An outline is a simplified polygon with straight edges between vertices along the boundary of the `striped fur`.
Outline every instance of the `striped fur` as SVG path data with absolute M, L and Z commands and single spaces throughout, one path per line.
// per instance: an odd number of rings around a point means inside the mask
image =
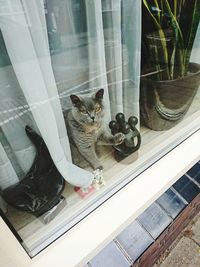
M 121 133 L 119 133 L 114 136 L 109 133 L 105 124 L 104 119 L 103 89 L 99 89 L 95 94 L 88 96 L 83 96 L 71 95 L 70 97 L 73 105 L 70 111 L 65 114 L 65 119 L 70 140 L 71 148 L 73 150 L 75 146 L 78 151 L 81 155 L 90 165 L 94 169 L 103 169 L 100 161 L 96 153 L 96 145 L 102 144 L 105 145 L 116 145 L 122 143 L 124 139 L 124 135 Z

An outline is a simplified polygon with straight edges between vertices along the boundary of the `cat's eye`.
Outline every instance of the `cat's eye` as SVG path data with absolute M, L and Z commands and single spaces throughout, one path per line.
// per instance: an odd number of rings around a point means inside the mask
M 101 107 L 100 106 L 96 106 L 95 109 L 96 114 L 97 113 L 101 111 Z
M 80 108 L 80 112 L 84 114 L 87 114 L 87 110 L 84 108 Z

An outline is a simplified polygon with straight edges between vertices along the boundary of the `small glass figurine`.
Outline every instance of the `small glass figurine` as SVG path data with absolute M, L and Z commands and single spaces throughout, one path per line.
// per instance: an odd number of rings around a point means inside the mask
M 81 198 L 86 198 L 92 194 L 98 189 L 99 189 L 105 185 L 105 182 L 103 178 L 103 170 L 101 169 L 96 169 L 93 173 L 94 175 L 94 179 L 92 184 L 87 187 L 75 187 L 75 192 L 78 193 Z
M 105 182 L 103 178 L 103 171 L 102 169 L 98 169 L 93 172 L 94 174 L 94 183 L 95 187 L 100 188 L 105 185 Z
M 117 159 L 122 159 L 128 156 L 138 150 L 141 144 L 141 136 L 139 132 L 136 127 L 138 121 L 137 117 L 133 116 L 129 117 L 128 122 L 125 119 L 125 117 L 123 113 L 118 113 L 115 118 L 117 119 L 115 120 L 110 121 L 109 126 L 111 130 L 112 135 L 115 135 L 116 133 L 121 132 L 125 135 L 125 138 L 122 144 L 114 146 L 112 147 L 115 149 L 116 153 Z

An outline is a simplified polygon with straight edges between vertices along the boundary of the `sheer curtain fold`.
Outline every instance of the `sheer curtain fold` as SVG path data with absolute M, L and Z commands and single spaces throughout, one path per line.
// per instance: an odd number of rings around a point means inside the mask
M 0 208 L 5 214 L 7 211 L 7 206 L 5 202 L 4 201 L 0 195 Z
M 140 69 L 140 56 L 141 34 L 141 1 L 137 0 L 136 1 L 132 0 L 123 1 L 119 0 L 85 0 L 87 15 L 88 41 L 89 60 L 90 80 L 90 86 L 97 87 L 102 86 L 106 92 L 105 99 L 108 100 L 106 104 L 109 106 L 111 119 L 114 119 L 116 114 L 119 112 L 124 112 L 127 117 L 133 115 L 137 116 L 139 119 L 139 91 Z
M 45 17 L 44 2 L 32 0 L 13 0 L 5 1 L 3 6 L 0 6 L 0 26 L 5 44 L 12 66 L 13 83 L 11 91 L 1 90 L 0 95 L 3 102 L 7 98 L 12 99 L 13 111 L 7 115 L 13 117 L 12 125 L 4 114 L 2 120 L 7 123 L 1 125 L 1 129 L 9 142 L 23 172 L 27 172 L 35 156 L 35 149 L 25 134 L 24 128 L 28 120 L 26 116 L 31 115 L 32 126 L 40 132 L 48 148 L 55 165 L 65 179 L 70 183 L 77 186 L 85 186 L 91 183 L 93 174 L 71 163 L 71 155 L 67 133 L 62 111 L 60 97 L 67 98 L 72 93 L 80 91 L 87 91 L 89 86 L 90 91 L 104 88 L 105 92 L 106 120 L 113 119 L 118 112 L 124 112 L 126 116 L 135 115 L 139 118 L 139 88 L 140 54 L 141 14 L 141 0 L 93 0 L 77 1 L 76 5 L 70 0 L 65 3 L 55 3 L 49 2 L 50 13 Z M 53 19 L 59 18 L 58 11 L 62 6 L 65 20 L 73 25 L 73 31 L 68 24 L 61 27 L 61 20 L 56 22 L 60 30 L 62 47 L 61 52 L 51 57 L 50 53 L 49 36 L 47 32 L 48 24 L 47 17 L 51 18 L 56 5 L 58 5 L 56 10 L 57 14 Z M 11 126 L 16 127 L 18 139 L 14 140 L 14 132 L 10 132 Z M 61 84 L 61 91 L 59 96 L 58 89 L 59 77 L 62 77 Z M 0 158 L 4 158 L 5 152 L 3 146 L 0 151 Z M 7 158 L 8 165 L 12 174 L 15 170 Z M 14 103 L 20 94 L 23 103 Z M 24 157 L 29 158 L 28 163 L 24 165 Z M 23 105 L 23 115 L 18 113 Z M 17 181 L 17 177 L 13 176 L 13 182 Z M 3 67 L 0 71 L 0 77 L 3 72 Z M 81 27 L 77 26 L 82 23 Z
M 91 89 L 96 89 L 104 88 L 105 94 L 104 96 L 107 119 L 108 121 L 110 118 L 110 104 L 108 91 L 107 72 L 106 67 L 105 48 L 105 44 L 103 26 L 102 9 L 102 5 L 101 0 L 95 0 L 97 1 L 89 0 L 85 0 L 86 8 L 87 29 L 88 39 L 88 43 L 89 65 L 89 85 Z
M 28 172 L 32 164 L 36 154 L 35 149 L 31 142 L 27 137 L 25 134 L 25 130 L 24 130 L 26 125 L 24 121 L 28 124 L 29 119 L 26 113 L 26 109 L 19 111 L 15 112 L 15 108 L 20 106 L 14 105 L 12 105 L 12 101 L 13 100 L 9 99 L 9 108 L 13 109 L 14 110 L 6 114 L 1 114 L 0 118 L 3 118 L 3 122 L 1 128 L 6 138 L 10 145 L 19 165 L 24 173 Z
M 56 166 L 64 178 L 70 183 L 76 186 L 86 186 L 91 183 L 93 176 L 90 172 L 83 170 L 69 162 L 66 157 L 67 156 L 70 161 L 69 145 L 60 105 L 59 98 L 52 71 L 48 46 L 46 41 L 46 33 L 44 34 L 42 30 L 46 30 L 45 25 L 41 24 L 40 16 L 44 15 L 43 7 L 40 1 L 37 2 L 30 0 L 27 6 L 27 1 L 14 0 L 7 7 L 7 15 L 1 14 L 0 21 L 0 25 L 8 53 L 17 78 L 28 104 L 31 108 L 31 111 L 38 128 L 47 146 Z M 61 145 L 60 136 L 66 148 L 64 150 Z M 36 22 L 36 28 L 33 26 Z
M 27 105 L 15 76 L 13 69 L 11 65 L 7 65 L 3 66 L 3 61 L 0 68 L 0 125 L 2 131 L 6 137 L 19 164 L 24 172 L 27 172 L 31 166 L 35 156 L 35 152 L 34 148 L 32 144 L 26 135 L 24 129 L 21 128 L 26 126 L 25 125 L 22 118 L 26 117 L 26 121 L 30 121 L 27 115 Z M 0 38 L 1 45 L 2 47 L 2 35 Z M 2 60 L 2 53 L 0 56 Z
M 102 15 L 104 23 L 104 29 L 105 49 L 105 53 L 107 72 L 108 84 L 111 109 L 112 119 L 119 112 L 123 112 L 123 94 L 122 71 L 123 67 L 122 52 L 121 26 L 121 0 L 110 0 L 106 1 L 102 1 L 103 6 Z
M 195 40 L 194 41 L 192 53 L 191 52 L 190 62 L 194 62 L 199 64 L 200 62 L 200 55 L 199 51 L 200 47 L 200 24 L 199 22 L 198 28 L 196 34 Z
M 123 61 L 124 65 L 123 72 L 123 104 L 125 115 L 128 117 L 134 115 L 139 119 L 139 97 L 140 89 L 139 91 L 140 83 L 140 74 L 141 44 L 141 0 L 127 0 L 122 2 L 122 23 Z M 139 124 L 137 126 L 139 129 Z
M 17 175 L 6 153 L 1 143 L 0 144 L 0 189 L 2 190 L 8 187 L 9 186 L 14 184 L 18 182 L 19 180 Z
M 48 43 L 47 28 L 44 11 L 44 7 L 41 0 L 37 2 L 34 0 L 29 1 L 23 0 L 22 3 L 25 10 L 29 16 L 29 20 L 33 23 L 30 28 L 30 32 L 41 70 L 49 99 L 50 99 L 57 125 L 59 137 L 60 141 L 66 157 L 71 162 L 71 157 L 70 148 L 65 125 L 58 93 L 51 64 L 49 44 Z

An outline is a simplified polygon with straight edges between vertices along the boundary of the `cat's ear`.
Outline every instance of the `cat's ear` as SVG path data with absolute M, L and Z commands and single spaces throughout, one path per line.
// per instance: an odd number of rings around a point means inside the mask
M 99 101 L 101 101 L 103 98 L 104 93 L 104 89 L 101 89 L 97 91 L 95 95 L 95 99 Z
M 75 106 L 77 106 L 81 104 L 81 99 L 76 95 L 72 95 L 74 94 L 70 95 L 70 98 L 72 102 Z

